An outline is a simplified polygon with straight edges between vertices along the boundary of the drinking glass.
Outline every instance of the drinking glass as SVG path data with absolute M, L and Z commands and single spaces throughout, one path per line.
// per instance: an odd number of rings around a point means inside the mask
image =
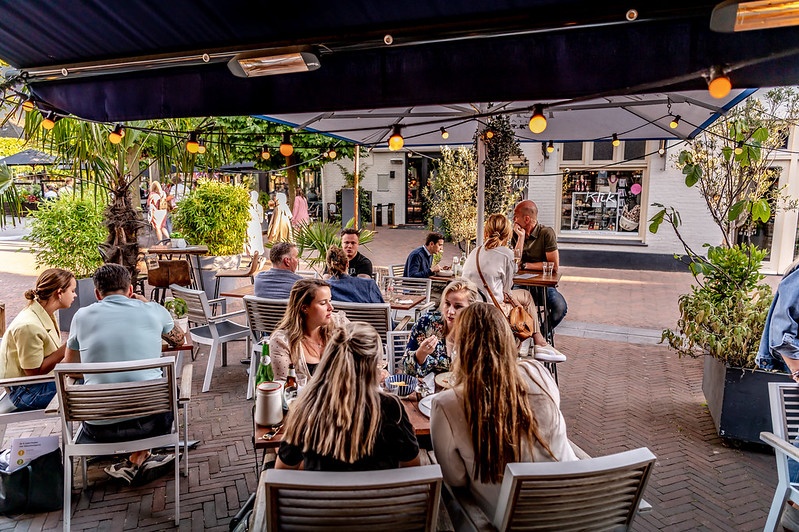
M 518 268 L 521 264 L 522 255 L 522 251 L 523 250 L 514 248 L 513 253 L 514 251 L 514 260 Z
M 302 390 L 303 387 L 307 385 L 308 381 L 308 376 L 306 375 L 297 375 L 296 380 L 297 382 L 298 392 Z
M 543 271 L 544 275 L 551 275 L 553 274 L 554 266 L 554 262 L 543 262 Z

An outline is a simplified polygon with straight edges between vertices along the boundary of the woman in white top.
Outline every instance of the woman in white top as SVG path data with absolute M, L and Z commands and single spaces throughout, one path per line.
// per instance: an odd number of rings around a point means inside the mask
M 492 303 L 491 295 L 487 291 L 479 274 L 477 266 L 477 257 L 479 251 L 480 269 L 487 285 L 497 302 L 503 305 L 503 312 L 507 313 L 510 309 L 504 307 L 504 293 L 510 293 L 519 304 L 526 308 L 530 316 L 538 316 L 534 300 L 528 291 L 523 289 L 512 289 L 514 276 L 517 270 L 513 252 L 507 245 L 512 232 L 512 225 L 505 215 L 493 214 L 486 221 L 484 227 L 485 244 L 477 248 L 467 257 L 463 269 L 463 277 L 476 284 L 488 303 Z M 536 329 L 532 338 L 534 346 L 534 355 L 563 355 L 548 343 L 540 331 L 538 320 L 534 319 Z
M 150 222 L 156 232 L 157 240 L 159 241 L 165 238 L 169 238 L 169 234 L 166 228 L 166 220 L 168 208 L 161 208 L 162 199 L 166 199 L 166 194 L 162 189 L 159 182 L 154 180 L 150 186 L 150 193 L 147 202 L 150 215 Z
M 310 379 L 320 361 L 326 345 L 334 330 L 344 324 L 349 322 L 343 313 L 334 313 L 331 303 L 330 285 L 324 281 L 316 279 L 301 279 L 296 282 L 291 291 L 285 315 L 270 339 L 269 345 L 271 361 L 275 379 L 285 379 L 288 373 L 289 364 L 294 364 L 298 376 L 305 375 Z
M 444 480 L 449 486 L 467 486 L 490 519 L 494 516 L 506 464 L 516 462 L 573 461 L 578 460 L 567 437 L 565 421 L 559 409 L 560 398 L 557 386 L 546 368 L 534 359 L 518 363 L 514 338 L 506 319 L 493 304 L 477 303 L 463 310 L 456 322 L 455 349 L 459 354 L 454 363 L 455 387 L 437 395 L 432 403 L 430 430 L 434 451 L 442 470 Z
M 251 191 L 250 195 L 249 214 L 250 218 L 247 229 L 247 240 L 246 247 L 248 252 L 252 257 L 257 251 L 261 257 L 265 254 L 261 224 L 264 217 L 264 210 L 259 201 L 259 191 Z

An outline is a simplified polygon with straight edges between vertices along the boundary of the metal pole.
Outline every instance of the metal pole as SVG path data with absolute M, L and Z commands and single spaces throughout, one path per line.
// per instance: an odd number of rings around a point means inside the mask
M 359 228 L 359 193 L 358 195 L 359 187 L 359 146 L 356 144 L 355 151 L 354 176 L 354 228 L 357 229 Z M 343 219 L 341 223 L 346 223 Z
M 479 246 L 483 244 L 484 237 L 483 232 L 485 208 L 485 167 L 486 149 L 485 142 L 482 136 L 478 136 L 477 146 L 478 186 L 477 191 L 477 230 L 476 245 Z

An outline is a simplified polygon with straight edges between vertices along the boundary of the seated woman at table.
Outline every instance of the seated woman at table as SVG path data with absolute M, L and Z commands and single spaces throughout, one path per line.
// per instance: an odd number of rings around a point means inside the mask
M 455 319 L 462 310 L 472 304 L 481 300 L 477 287 L 471 281 L 464 279 L 456 279 L 448 284 L 442 294 L 441 303 L 438 310 L 431 311 L 422 316 L 413 327 L 405 351 L 402 361 L 404 372 L 409 375 L 424 377 L 431 373 L 437 374 L 449 371 L 452 351 L 450 334 L 452 330 Z
M 75 298 L 76 279 L 73 273 L 62 269 L 55 268 L 46 270 L 40 274 L 34 288 L 26 291 L 24 296 L 29 302 L 28 306 L 20 312 L 10 324 L 0 343 L 0 378 L 6 379 L 50 374 L 57 363 L 61 362 L 65 354 L 65 347 L 62 343 L 59 328 L 54 317 L 55 310 L 69 308 Z M 18 411 L 45 408 L 56 393 L 56 382 L 48 382 L 10 387 L 9 398 Z
M 285 379 L 288 373 L 289 364 L 294 364 L 298 376 L 305 375 L 310 379 L 319 363 L 328 340 L 335 329 L 348 321 L 343 313 L 335 313 L 331 304 L 331 293 L 329 283 L 316 279 L 301 279 L 294 284 L 289 297 L 289 301 L 284 317 L 271 337 L 269 344 L 271 361 L 275 379 Z
M 431 437 L 436 457 L 442 469 L 444 480 L 449 486 L 467 486 L 488 517 L 494 515 L 506 464 L 514 462 L 573 461 L 578 460 L 567 437 L 565 421 L 559 407 L 560 398 L 558 388 L 549 372 L 540 362 L 533 360 L 518 362 L 515 341 L 506 319 L 494 305 L 480 302 L 464 310 L 457 321 L 454 342 L 458 355 L 454 365 L 456 387 L 436 395 L 431 408 Z
M 538 317 L 537 309 L 533 298 L 529 291 L 524 289 L 512 289 L 514 276 L 517 270 L 513 252 L 507 245 L 512 233 L 512 224 L 505 215 L 493 213 L 484 224 L 485 243 L 471 252 L 463 266 L 463 276 L 476 284 L 488 303 L 496 301 L 506 316 L 510 310 L 510 304 L 504 302 L 504 294 L 509 293 L 532 317 Z M 565 359 L 564 355 L 547 343 L 540 331 L 538 319 L 534 319 L 535 330 L 532 340 L 535 356 L 544 360 Z M 479 272 L 477 261 L 479 253 Z M 485 283 L 480 276 L 481 272 Z
M 315 376 L 292 404 L 285 423 L 286 429 L 278 453 L 276 469 L 299 469 L 322 471 L 357 471 L 387 469 L 419 465 L 419 449 L 414 430 L 402 405 L 397 397 L 381 391 L 379 386 L 378 365 L 382 358 L 383 347 L 380 336 L 372 326 L 362 322 L 352 322 L 333 331 Z
M 353 277 L 347 274 L 349 260 L 346 254 L 340 247 L 333 245 L 328 249 L 326 259 L 328 271 L 331 275 L 327 281 L 330 286 L 333 301 L 364 303 L 385 303 L 382 295 L 375 281 L 371 278 Z

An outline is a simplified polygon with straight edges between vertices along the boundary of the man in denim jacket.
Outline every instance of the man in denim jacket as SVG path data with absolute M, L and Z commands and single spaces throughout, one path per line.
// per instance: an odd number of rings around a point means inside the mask
M 799 261 L 795 261 L 787 270 L 777 289 L 767 317 L 760 345 L 756 359 L 757 365 L 764 369 L 793 373 L 799 370 L 799 317 Z M 793 377 L 799 383 L 799 373 Z

